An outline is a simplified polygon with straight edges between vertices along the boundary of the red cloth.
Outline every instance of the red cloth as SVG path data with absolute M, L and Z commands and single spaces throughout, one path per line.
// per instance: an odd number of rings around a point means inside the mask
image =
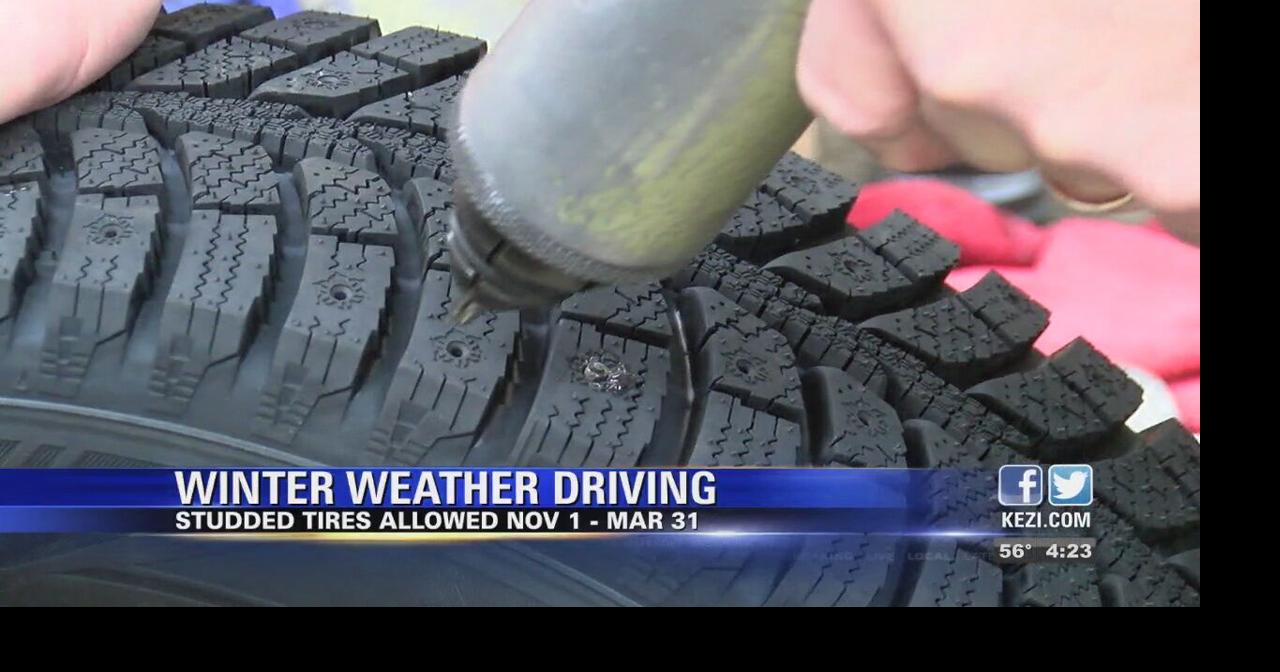
M 899 208 L 961 246 L 961 265 L 948 277 L 947 284 L 960 291 L 974 284 L 989 270 L 995 270 L 1052 312 L 1049 327 L 1035 345 L 1042 352 L 1051 353 L 1081 334 L 1117 364 L 1137 366 L 1155 373 L 1167 382 L 1177 401 L 1182 421 L 1195 432 L 1200 430 L 1200 250 L 1167 234 L 1156 222 L 1135 225 L 1100 219 L 1068 218 L 1043 228 L 1001 210 L 948 183 L 929 179 L 906 179 L 865 185 L 847 220 L 859 229 L 869 227 Z

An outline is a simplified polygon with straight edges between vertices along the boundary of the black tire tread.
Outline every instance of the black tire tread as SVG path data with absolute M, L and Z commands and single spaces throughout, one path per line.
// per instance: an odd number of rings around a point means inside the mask
M 314 157 L 302 160 L 294 166 L 293 175 L 312 234 L 336 236 L 341 241 L 391 245 L 398 237 L 395 209 L 390 188 L 382 178 L 372 171 L 340 164 L 326 159 Z
M 454 325 L 448 317 L 452 301 L 452 278 L 447 272 L 431 271 L 426 274 L 416 320 L 408 347 L 399 363 L 370 442 L 370 458 L 374 463 L 410 465 L 432 464 L 459 465 L 466 463 L 487 417 L 503 397 L 514 370 L 519 320 L 514 312 L 489 313 L 466 325 Z
M 447 140 L 453 125 L 457 99 L 466 80 L 465 72 L 455 76 L 406 93 L 374 102 L 358 109 L 347 118 L 351 121 L 370 123 L 405 129 L 432 136 L 441 140 Z
M 151 379 L 151 391 L 169 412 L 181 412 L 190 401 L 208 368 L 243 354 L 265 314 L 277 271 L 278 233 L 276 218 L 268 215 L 237 215 L 205 210 L 193 212 L 182 255 L 164 305 L 159 332 L 159 347 Z
M 408 73 L 412 79 L 412 86 L 416 88 L 441 81 L 448 77 L 471 69 L 487 51 L 487 44 L 481 39 L 420 27 L 409 27 L 355 46 L 350 50 L 357 55 L 374 59 Z
M 39 137 L 30 123 L 14 123 L 0 130 L 0 185 L 44 180 L 46 176 L 44 149 Z
M 176 154 L 185 175 L 193 209 L 210 208 L 229 213 L 277 214 L 282 207 L 272 161 L 264 149 L 251 143 L 228 139 L 202 132 L 190 132 L 181 136 L 176 143 Z
M 106 198 L 88 194 L 77 199 L 75 213 L 54 274 L 49 304 L 47 308 L 48 330 L 40 359 L 41 387 L 46 393 L 62 396 L 75 396 L 98 346 L 128 331 L 142 301 L 150 291 L 161 240 L 160 207 L 155 196 Z
M 34 273 L 33 261 L 38 247 L 41 232 L 40 191 L 37 182 L 0 186 L 0 325 L 16 313 L 21 295 Z
M 377 21 L 367 18 L 350 16 L 337 13 L 307 10 L 295 13 L 284 18 L 262 24 L 241 32 L 240 36 L 245 39 L 262 42 L 294 52 L 300 55 L 304 63 L 311 63 L 380 36 L 381 32 Z
M 537 395 L 514 447 L 513 462 L 532 466 L 635 467 L 652 441 L 666 389 L 671 360 L 665 349 L 602 332 L 589 324 L 562 318 L 555 327 Z
M 257 420 L 257 433 L 270 437 L 290 439 L 298 431 L 321 397 L 347 392 L 356 387 L 378 349 L 383 331 L 394 256 L 391 248 L 343 242 L 332 236 L 311 235 L 308 242 L 307 259 L 298 295 L 292 306 L 274 356 L 270 383 L 264 391 Z
M 959 248 L 900 212 L 869 229 L 823 245 L 779 256 L 763 267 L 818 295 L 829 311 L 847 320 L 854 321 L 917 301 L 940 287 L 947 273 L 959 261 Z
M 171 14 L 159 16 L 151 31 L 157 35 L 179 41 L 192 50 L 197 50 L 253 27 L 274 20 L 274 15 L 271 8 L 245 5 L 209 4 L 202 3 Z
M 244 97 L 264 82 L 295 69 L 300 63 L 297 53 L 263 42 L 252 41 L 234 36 L 224 41 L 214 43 L 188 56 L 150 71 L 133 81 L 129 87 L 143 91 L 184 92 L 196 95 L 219 97 Z
M 159 145 L 146 133 L 89 128 L 76 131 L 71 136 L 72 150 L 77 169 L 77 183 L 80 193 L 98 193 L 116 196 L 163 195 L 164 183 L 161 173 Z
M 412 81 L 408 73 L 374 59 L 356 55 L 350 52 L 341 52 L 265 82 L 254 90 L 251 99 L 294 104 L 317 116 L 345 117 L 362 106 L 409 89 Z

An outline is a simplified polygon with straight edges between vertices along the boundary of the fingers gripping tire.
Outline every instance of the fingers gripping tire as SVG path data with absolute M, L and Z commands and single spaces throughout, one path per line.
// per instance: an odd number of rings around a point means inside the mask
M 837 536 L 791 548 L 739 546 L 670 550 L 635 541 L 581 554 L 573 543 L 469 549 L 466 569 L 380 582 L 348 558 L 332 559 L 348 579 L 328 602 L 442 602 L 432 582 L 469 586 L 469 601 L 657 604 L 1042 605 L 1199 604 L 1199 444 L 1174 422 L 1134 435 L 1123 424 L 1142 396 L 1139 388 L 1083 340 L 1045 358 L 1030 347 L 1049 320 L 1046 311 L 995 274 L 957 294 L 941 283 L 958 258 L 956 247 L 902 213 L 859 233 L 842 224 L 857 189 L 798 156 L 787 155 L 697 260 L 662 284 L 595 290 L 547 311 L 495 314 L 459 327 L 446 318 L 455 295 L 443 240 L 451 206 L 452 171 L 446 141 L 456 94 L 486 47 L 480 40 L 418 27 L 381 37 L 377 21 L 312 11 L 274 20 L 269 10 L 242 6 L 198 6 L 161 17 L 145 43 L 86 94 L 0 127 L 0 467 L 505 464 L 617 467 L 682 464 L 865 467 L 996 466 L 1014 459 L 1090 461 L 1099 472 L 1094 534 L 1103 540 L 1096 563 L 1001 569 L 969 542 L 904 542 Z M 243 584 L 243 574 L 201 571 L 199 562 L 104 570 L 99 557 L 55 543 L 0 557 L 0 602 L 55 601 L 66 594 L 101 602 L 292 603 L 320 600 L 303 588 Z M 515 592 L 478 587 L 486 566 Z M 974 512 L 938 511 L 958 523 Z

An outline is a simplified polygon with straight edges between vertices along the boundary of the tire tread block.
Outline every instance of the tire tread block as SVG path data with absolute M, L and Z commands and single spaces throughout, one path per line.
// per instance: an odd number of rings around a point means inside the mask
M 240 32 L 274 19 L 274 12 L 268 7 L 245 5 L 211 4 L 204 3 L 186 7 L 176 12 L 158 17 L 152 29 L 153 33 L 182 43 L 192 50 L 196 50 Z
M 997 487 L 997 474 L 1000 466 L 1012 464 L 1030 464 L 1031 460 L 1019 456 L 1003 445 L 962 442 L 931 421 L 912 419 L 904 423 L 909 465 L 931 469 L 923 488 L 922 499 L 928 506 L 926 520 L 929 526 L 938 529 L 966 530 L 987 528 L 1000 517 L 1000 507 L 993 494 Z M 960 540 L 961 546 L 972 551 L 986 551 L 985 540 Z
M 961 384 L 970 384 L 988 376 L 1027 353 L 1036 339 L 1048 324 L 1048 312 L 996 273 L 989 273 L 973 287 L 951 297 L 917 308 L 910 308 L 872 318 L 858 325 L 925 359 L 933 370 L 947 380 Z
M 560 320 L 555 327 L 544 374 L 525 424 L 515 444 L 514 463 L 536 466 L 635 468 L 653 437 L 660 407 L 667 392 L 670 363 L 666 349 L 599 332 L 593 326 L 570 320 Z
M 36 181 L 42 181 L 46 178 L 45 153 L 39 136 L 31 125 L 26 123 L 15 123 L 0 129 L 0 185 Z
M 409 27 L 352 47 L 351 51 L 357 55 L 373 58 L 411 74 L 415 87 L 426 86 L 471 69 L 488 50 L 485 41 L 444 31 L 420 27 Z
M 124 333 L 130 328 L 142 301 L 150 291 L 161 244 L 160 209 L 156 197 L 106 198 L 100 195 L 88 195 L 77 198 L 69 230 L 55 269 L 47 312 L 49 320 L 39 366 L 44 391 L 69 397 L 77 391 L 96 348 L 104 342 Z
M 467 325 L 456 326 L 448 316 L 452 299 L 452 277 L 446 272 L 433 271 L 426 273 L 418 314 L 407 349 L 396 370 L 370 444 L 370 454 L 377 463 L 403 465 L 462 465 L 467 457 L 494 406 L 500 401 L 513 367 L 519 320 L 517 312 L 488 313 Z
M 1178 421 L 1170 420 L 1140 433 L 1141 443 L 1131 453 L 1095 464 L 1097 496 L 1135 527 L 1144 538 L 1168 536 L 1198 529 L 1200 522 L 1200 444 Z
M 1053 453 L 1093 443 L 1120 427 L 1142 401 L 1141 388 L 1084 340 L 1077 339 L 1055 353 L 1041 366 L 1028 372 L 1012 374 L 983 382 L 969 389 L 967 393 L 1007 418 L 1033 439 L 1034 447 L 1048 458 Z
M 34 259 L 37 252 L 41 236 L 41 221 L 40 210 L 41 192 L 38 183 L 28 183 L 0 186 L 0 325 L 15 315 L 23 292 L 34 275 Z
M 160 149 L 155 140 L 145 133 L 92 128 L 75 131 L 72 135 L 72 149 L 77 171 L 77 188 L 82 193 L 100 193 L 113 196 L 164 195 L 165 188 L 160 166 Z
M 288 167 L 305 158 L 315 158 L 326 159 L 340 164 L 368 170 L 376 169 L 377 163 L 373 151 L 358 139 L 356 128 L 339 120 L 317 118 L 313 119 L 268 120 L 262 127 L 259 142 L 279 165 Z
M 907 458 L 912 468 L 949 469 L 970 468 L 980 466 L 978 460 L 953 437 L 935 423 L 925 420 L 913 419 L 903 422 L 904 436 L 907 447 Z
M 450 270 L 449 254 L 446 241 L 453 210 L 453 189 L 448 185 L 430 178 L 413 178 L 404 185 L 408 196 L 408 210 L 416 231 L 424 260 L 424 272 L 431 270 Z
M 722 293 L 728 290 L 735 301 L 785 337 L 801 363 L 806 366 L 829 366 L 843 370 L 864 386 L 869 386 L 884 378 L 891 383 L 888 399 L 901 419 L 926 418 L 942 426 L 966 443 L 975 442 L 984 445 L 995 442 L 1021 448 L 1032 445 L 1032 439 L 978 401 L 936 375 L 922 359 L 874 334 L 833 316 L 820 315 L 811 308 L 818 299 L 794 284 L 747 261 L 734 259 L 727 252 L 711 246 L 697 257 L 692 265 L 671 279 L 676 288 L 700 287 L 717 288 Z
M 79 95 L 35 113 L 31 116 L 36 130 L 66 141 L 74 131 L 87 128 L 97 128 L 147 133 L 149 129 L 143 116 L 130 105 L 132 94 L 97 92 Z
M 806 371 L 803 377 L 812 416 L 818 418 L 811 430 L 814 447 L 814 463 L 818 465 L 839 465 L 864 468 L 905 468 L 907 451 L 902 424 L 893 408 L 843 371 L 829 367 L 816 367 Z
M 800 463 L 803 439 L 800 424 L 751 407 L 738 397 L 714 389 L 706 393 L 700 424 L 688 462 L 692 466 L 728 467 L 751 466 L 794 466 Z
M 994 495 L 997 487 L 997 467 L 992 460 L 984 460 L 985 464 L 975 464 L 965 459 L 961 466 L 953 467 L 954 471 L 934 473 L 928 476 L 924 500 L 928 502 L 929 510 L 927 517 L 928 525 L 936 529 L 959 530 L 986 529 L 999 520 L 1001 510 Z M 1031 460 L 1008 453 L 1006 464 L 1030 464 Z M 973 544 L 982 544 L 982 540 L 962 540 L 961 545 L 974 551 Z M 966 454 L 971 454 L 976 446 L 964 445 L 963 449 Z
M 407 91 L 411 86 L 411 78 L 408 73 L 374 59 L 358 56 L 349 52 L 342 52 L 272 79 L 258 86 L 249 99 L 294 104 L 316 115 L 332 117 L 345 117 L 364 105 Z
M 1083 338 L 1077 338 L 1052 356 L 1048 363 L 1095 411 L 1100 417 L 1109 422 L 1125 422 L 1141 404 L 1143 398 L 1142 387 Z
M 384 330 L 394 257 L 392 248 L 341 242 L 336 237 L 313 235 L 309 237 L 307 256 L 299 289 L 277 344 L 267 387 L 261 399 L 255 433 L 282 441 L 291 441 L 321 397 L 357 390 L 361 378 L 377 353 Z
M 902 211 L 897 210 L 877 224 L 855 234 L 912 282 L 939 285 L 960 260 L 960 250 L 958 245 L 942 237 L 936 232 Z
M 858 378 L 873 379 L 883 375 L 889 382 L 888 399 L 901 418 L 920 418 L 937 424 L 963 443 L 984 446 L 1000 444 L 1021 450 L 1032 446 L 1034 441 L 995 411 L 932 372 L 923 360 L 893 344 L 865 331 L 852 330 L 852 334 L 836 329 L 830 336 L 829 354 L 838 353 L 832 360 L 845 362 L 840 367 Z
M 1032 563 L 1017 569 L 1006 579 L 1006 586 L 1012 606 L 1025 607 L 1104 607 L 1097 570 L 1093 565 L 1062 563 Z
M 167 146 L 173 146 L 180 136 L 189 132 L 203 132 L 230 139 L 257 143 L 263 127 L 270 121 L 295 120 L 306 118 L 308 113 L 294 105 L 224 98 L 201 98 L 187 93 L 143 92 L 129 92 L 108 94 L 121 103 L 137 110 L 143 117 L 156 136 Z
M 213 43 L 179 60 L 157 68 L 135 79 L 129 88 L 143 91 L 184 92 L 197 96 L 216 98 L 239 98 L 247 96 L 257 86 L 279 75 L 297 68 L 300 64 L 297 54 L 282 48 L 233 36 L 223 41 Z
M 1160 559 L 1154 551 L 1140 539 L 1136 529 L 1106 506 L 1096 507 L 1091 508 L 1098 570 L 1102 575 L 1101 583 L 1104 599 L 1112 606 L 1200 606 L 1200 593 L 1181 573 L 1176 566 Z
M 350 115 L 350 121 L 367 123 L 405 129 L 432 136 L 442 141 L 448 141 L 448 136 L 455 125 L 457 100 L 466 81 L 466 74 L 462 74 L 406 93 L 381 100 L 362 107 Z
M 1000 606 L 1003 592 L 1003 575 L 999 567 L 991 564 L 963 548 L 954 541 L 931 541 L 926 559 L 922 564 L 921 572 L 907 605 L 914 607 Z
M 764 269 L 777 273 L 821 297 L 832 312 L 850 320 L 862 319 L 884 310 L 901 306 L 940 287 L 946 275 L 959 259 L 959 248 L 904 214 L 896 213 L 869 229 L 820 246 L 783 255 L 765 265 Z
M 669 279 L 669 285 L 678 290 L 699 287 L 712 289 L 727 297 L 784 335 L 802 360 L 812 364 L 823 360 L 829 343 L 825 343 L 835 332 L 836 324 L 852 331 L 852 326 L 826 315 L 819 315 L 822 305 L 820 299 L 792 282 L 749 261 L 738 259 L 724 249 L 711 245 L 699 253 L 689 265 Z
M 271 22 L 261 24 L 240 33 L 242 38 L 272 45 L 298 54 L 304 63 L 311 63 L 381 35 L 378 22 L 372 19 L 318 11 L 301 11 Z
M 276 270 L 278 232 L 275 217 L 267 215 L 226 214 L 208 210 L 198 210 L 192 213 L 183 252 L 163 308 L 159 333 L 159 348 L 149 387 L 165 406 L 179 411 L 185 408 L 209 366 L 243 355 L 265 315 Z
M 320 158 L 307 158 L 298 162 L 293 169 L 293 178 L 302 199 L 303 211 L 308 220 L 311 233 L 319 235 L 335 235 L 342 241 L 390 245 L 396 241 L 398 234 L 391 189 L 377 173 Z
M 847 180 L 792 152 L 788 152 L 774 167 L 759 189 L 776 198 L 787 208 L 799 216 L 814 232 L 811 237 L 838 232 L 844 225 L 843 218 L 858 195 L 858 187 Z
M 746 202 L 736 210 L 723 230 L 717 236 L 714 242 L 740 257 L 754 261 L 765 261 L 784 251 L 807 242 L 813 237 L 813 232 L 802 218 L 786 208 L 775 197 L 758 190 L 751 193 Z
M 137 109 L 167 144 L 172 144 L 183 133 L 198 131 L 261 146 L 277 166 L 290 167 L 303 158 L 313 157 L 324 158 L 346 165 L 369 169 L 377 167 L 373 151 L 357 139 L 358 126 L 342 120 L 307 117 L 305 111 L 295 105 L 261 101 L 193 97 L 185 93 L 162 93 L 148 92 L 135 95 L 127 104 Z
M 846 319 L 853 320 L 864 318 L 882 310 L 902 305 L 918 293 L 910 280 L 856 236 L 850 236 L 824 245 L 783 255 L 762 267 L 787 279 L 822 298 L 826 306 Z
M 664 347 L 669 344 L 672 334 L 666 303 L 660 285 L 651 284 L 601 288 L 579 293 L 561 303 L 561 317 L 591 324 L 599 331 Z
M 190 132 L 179 137 L 176 148 L 177 155 L 189 188 L 193 209 L 213 208 L 229 213 L 277 214 L 281 205 L 277 177 L 274 173 L 271 159 L 263 148 L 252 143 L 233 140 L 202 132 Z
M 139 76 L 180 59 L 187 54 L 188 49 L 182 42 L 156 35 L 148 35 L 134 51 L 95 83 L 91 88 L 103 90 L 113 90 L 122 89 Z
M 394 186 L 400 186 L 411 178 L 425 177 L 448 183 L 453 182 L 453 169 L 447 143 L 433 136 L 402 129 L 362 123 L 357 125 L 359 140 L 370 148 L 377 160 L 382 173 Z
M 806 415 L 801 393 L 801 382 L 794 355 L 785 338 L 747 311 L 715 291 L 704 288 L 690 288 L 681 293 L 680 308 L 685 322 L 690 356 L 694 364 L 695 379 L 701 388 L 722 392 L 739 399 L 748 407 L 797 423 Z
M 702 287 L 713 289 L 776 328 L 787 321 L 794 308 L 804 308 L 815 312 L 821 310 L 822 304 L 818 297 L 776 274 L 743 260 L 738 259 L 725 250 L 713 245 L 700 252 L 689 265 L 669 279 L 674 288 Z
M 831 316 L 820 316 L 801 309 L 791 309 L 776 327 L 783 333 L 806 366 L 828 366 L 843 370 L 866 387 L 888 384 L 886 398 L 902 420 L 924 419 L 935 423 L 964 443 L 985 446 L 1000 444 L 1020 449 L 1032 446 L 1033 440 L 997 413 L 932 372 L 923 360 L 884 339 Z

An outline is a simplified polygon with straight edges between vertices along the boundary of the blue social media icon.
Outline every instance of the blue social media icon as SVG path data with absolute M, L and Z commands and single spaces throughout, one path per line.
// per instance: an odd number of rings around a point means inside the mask
M 1091 466 L 1087 464 L 1052 465 L 1048 470 L 1049 501 L 1052 506 L 1087 506 L 1093 503 L 1093 471 Z
M 1044 486 L 1043 471 L 1039 465 L 1004 465 L 999 469 L 998 478 L 998 502 L 1004 506 L 1035 506 L 1042 503 L 1044 496 Z

